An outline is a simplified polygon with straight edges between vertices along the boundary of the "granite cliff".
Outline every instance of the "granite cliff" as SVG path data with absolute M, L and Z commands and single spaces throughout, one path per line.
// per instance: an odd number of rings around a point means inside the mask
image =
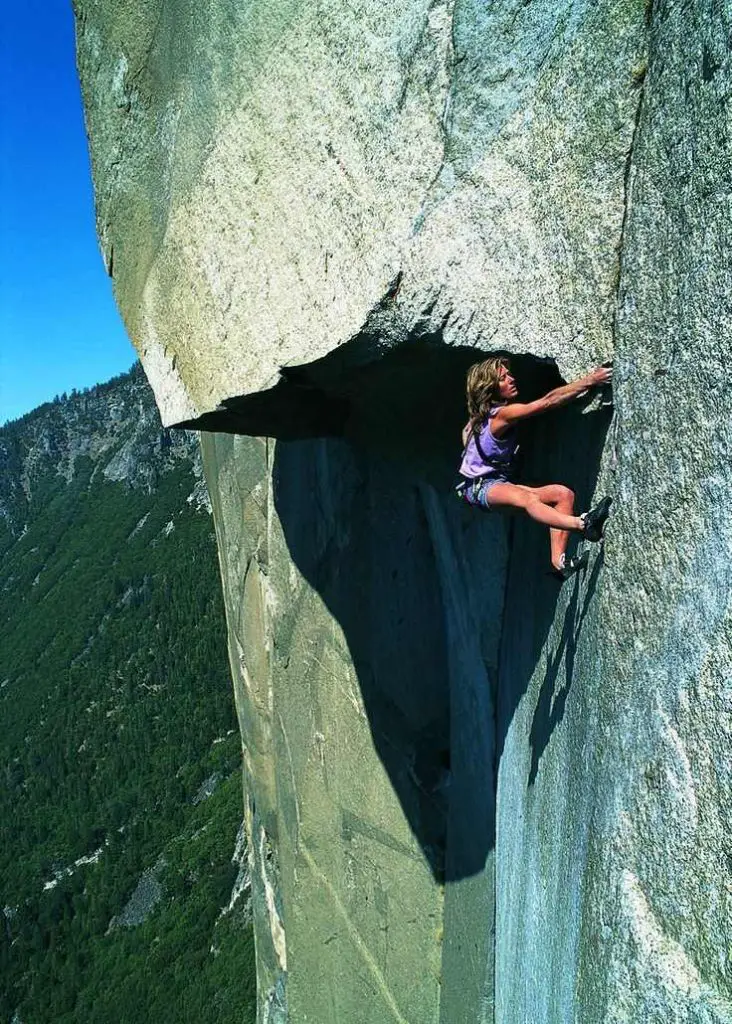
M 78 51 L 95 179 L 99 236 L 120 306 L 167 423 L 198 427 L 216 523 L 236 698 L 243 742 L 257 948 L 260 1022 L 383 1023 L 719 1022 L 732 1020 L 730 789 L 730 391 L 724 372 L 730 349 L 730 13 L 714 0 L 589 3 L 584 0 L 317 3 L 114 4 L 76 0 Z M 584 506 L 600 491 L 617 498 L 608 538 L 583 577 L 559 591 L 543 574 L 546 538 L 530 524 L 477 516 L 451 497 L 465 369 L 483 352 L 510 352 L 524 396 L 612 357 L 616 368 L 614 416 L 592 405 L 546 419 L 526 439 L 525 475 L 572 484 Z

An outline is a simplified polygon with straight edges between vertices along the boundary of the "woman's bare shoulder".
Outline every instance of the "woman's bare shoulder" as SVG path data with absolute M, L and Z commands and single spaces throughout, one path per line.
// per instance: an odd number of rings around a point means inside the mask
M 489 412 L 489 428 L 490 432 L 494 437 L 498 438 L 510 428 L 510 424 L 507 417 L 504 415 L 507 405 L 494 405 Z

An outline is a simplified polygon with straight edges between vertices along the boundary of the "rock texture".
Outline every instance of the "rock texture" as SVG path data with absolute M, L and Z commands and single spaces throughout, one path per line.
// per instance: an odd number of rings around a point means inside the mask
M 727 515 L 730 493 L 729 427 L 732 399 L 723 364 L 729 359 L 731 282 L 726 258 L 732 226 L 725 197 L 730 194 L 730 138 L 718 115 L 730 92 L 729 22 L 713 4 L 661 4 L 654 12 L 643 103 L 630 173 L 630 202 L 623 243 L 617 326 L 617 410 L 604 465 L 603 484 L 616 492 L 617 507 L 604 558 L 554 619 L 546 642 L 527 650 L 520 641 L 543 616 L 541 605 L 526 613 L 521 564 L 514 560 L 503 640 L 501 679 L 517 681 L 518 711 L 501 717 L 506 737 L 498 788 L 498 1020 L 721 1021 L 732 1020 L 729 802 L 730 646 L 729 592 L 732 536 Z M 530 963 L 516 970 L 530 949 Z
M 255 917 L 262 998 L 287 977 L 289 1020 L 437 1020 L 442 1006 L 456 1005 L 444 1019 L 456 1019 L 491 996 L 493 797 L 493 687 L 502 591 L 480 565 L 491 558 L 499 575 L 506 556 L 499 522 L 480 523 L 440 500 L 432 489 L 406 483 L 394 466 L 355 453 L 344 441 L 300 442 L 278 447 L 220 434 L 203 436 L 205 465 L 216 486 L 213 498 L 229 618 L 230 653 L 245 749 L 246 792 L 256 868 L 252 874 L 260 911 Z M 455 933 L 443 948 L 445 914 L 453 918 Z M 463 963 L 467 949 L 477 951 L 470 970 Z
M 712 1 L 455 3 L 227 5 L 109 5 L 78 0 L 79 53 L 97 190 L 99 232 L 121 306 L 166 420 L 203 427 L 204 464 L 216 519 L 237 704 L 244 739 L 261 1022 L 582 1024 L 732 1021 L 730 796 L 729 445 L 730 274 L 729 11 Z M 524 396 L 612 356 L 616 365 L 615 412 L 572 409 L 537 424 L 526 436 L 524 478 L 569 482 L 583 505 L 602 489 L 617 497 L 609 538 L 584 577 L 560 590 L 542 574 L 547 537 L 530 524 L 478 516 L 450 497 L 465 368 L 486 351 L 511 351 Z
M 637 0 L 598 5 L 581 0 L 481 4 L 459 0 L 403 0 L 387 9 L 377 0 L 296 5 L 285 0 L 240 4 L 217 0 L 204 16 L 195 4 L 169 6 L 160 1 L 106 5 L 77 0 L 78 41 L 97 194 L 99 235 L 123 313 L 168 424 L 197 418 L 228 399 L 275 388 L 282 368 L 309 366 L 304 379 L 323 383 L 313 363 L 342 347 L 346 368 L 418 333 L 441 331 L 446 343 L 505 348 L 558 358 L 570 374 L 610 354 L 626 166 L 639 102 L 645 47 L 644 12 Z M 395 298 L 379 326 L 375 353 L 352 345 L 385 297 Z M 282 403 L 275 399 L 270 416 L 248 419 L 242 430 L 282 434 Z

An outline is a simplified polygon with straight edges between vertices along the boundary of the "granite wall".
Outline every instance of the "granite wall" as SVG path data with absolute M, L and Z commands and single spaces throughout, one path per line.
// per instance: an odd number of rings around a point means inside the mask
M 99 234 L 122 311 L 168 422 L 199 426 L 218 535 L 235 691 L 242 733 L 257 935 L 260 1022 L 374 1023 L 732 1022 L 730 784 L 730 387 L 730 270 L 730 11 L 715 0 L 512 2 L 284 3 L 212 1 L 207 5 L 76 0 L 79 58 L 94 169 Z M 525 398 L 613 357 L 615 413 L 591 403 L 537 421 L 524 439 L 524 480 L 558 479 L 573 486 L 583 507 L 605 491 L 616 499 L 605 545 L 593 550 L 588 572 L 560 589 L 547 575 L 547 537 L 536 525 L 464 509 L 449 492 L 459 448 L 464 370 L 484 352 L 510 351 Z

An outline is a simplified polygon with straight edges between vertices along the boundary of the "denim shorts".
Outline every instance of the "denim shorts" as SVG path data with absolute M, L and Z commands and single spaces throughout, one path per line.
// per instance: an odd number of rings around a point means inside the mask
M 488 493 L 495 484 L 508 482 L 507 477 L 496 475 L 477 477 L 473 480 L 463 479 L 455 488 L 457 496 L 469 504 L 488 511 L 492 508 L 488 501 Z

